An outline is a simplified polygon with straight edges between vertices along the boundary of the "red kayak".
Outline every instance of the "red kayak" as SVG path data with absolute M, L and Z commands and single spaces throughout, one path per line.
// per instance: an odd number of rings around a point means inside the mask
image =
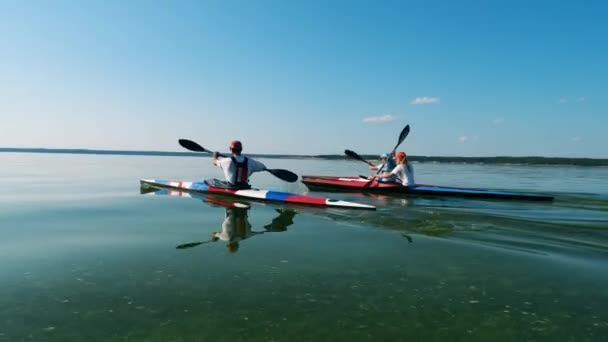
M 302 182 L 313 190 L 326 190 L 353 191 L 357 192 L 364 191 L 372 193 L 395 193 L 411 195 L 432 196 L 448 196 L 478 198 L 513 199 L 522 200 L 551 201 L 554 197 L 546 195 L 517 193 L 505 191 L 482 189 L 453 187 L 419 184 L 413 187 L 405 187 L 398 183 L 385 183 L 374 180 L 368 187 L 364 188 L 369 181 L 368 178 L 347 176 L 346 177 L 332 176 L 309 176 L 302 176 Z

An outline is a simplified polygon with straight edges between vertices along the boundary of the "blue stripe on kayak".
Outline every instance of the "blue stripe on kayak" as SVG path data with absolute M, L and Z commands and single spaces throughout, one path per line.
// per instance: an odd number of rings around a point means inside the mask
M 190 189 L 194 190 L 203 191 L 208 191 L 209 186 L 206 183 L 202 182 L 195 182 L 194 184 L 193 182 Z
M 430 191 L 440 193 L 450 193 L 473 194 L 488 194 L 497 195 L 516 196 L 520 196 L 523 194 L 514 193 L 510 192 L 494 191 L 486 190 L 464 189 L 453 188 L 437 187 L 421 186 L 417 186 L 411 190 L 417 190 Z
M 268 191 L 265 198 L 268 200 L 281 201 L 285 201 L 287 197 L 292 196 L 295 194 L 282 192 Z

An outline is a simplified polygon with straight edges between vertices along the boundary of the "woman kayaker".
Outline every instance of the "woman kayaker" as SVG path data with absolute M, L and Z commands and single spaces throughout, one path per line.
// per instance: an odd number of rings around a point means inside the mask
M 388 172 L 392 171 L 396 165 L 396 164 L 392 157 L 389 153 L 385 153 L 381 155 L 380 154 L 380 159 L 381 163 L 377 165 L 369 165 L 370 170 L 377 170 L 382 169 Z
M 226 182 L 215 179 L 211 181 L 213 186 L 243 189 L 250 189 L 249 178 L 252 173 L 266 170 L 266 166 L 262 163 L 256 160 L 241 155 L 243 147 L 241 142 L 235 140 L 230 143 L 229 148 L 232 154 L 230 158 L 220 158 L 218 152 L 214 152 L 212 161 L 213 165 L 220 167 L 225 175 Z
M 403 152 L 399 152 L 395 154 L 394 158 L 397 164 L 397 165 L 392 171 L 388 172 L 384 172 L 377 175 L 378 181 L 382 182 L 386 182 L 386 179 L 390 177 L 396 177 L 397 179 L 393 181 L 400 181 L 403 186 L 410 187 L 415 187 L 414 174 L 414 169 L 412 165 L 407 161 L 407 155 Z M 375 179 L 376 175 L 373 176 Z

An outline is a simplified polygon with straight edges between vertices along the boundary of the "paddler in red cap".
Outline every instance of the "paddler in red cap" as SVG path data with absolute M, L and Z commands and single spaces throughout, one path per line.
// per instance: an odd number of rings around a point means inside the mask
M 231 188 L 246 189 L 250 189 L 249 178 L 252 173 L 266 170 L 266 166 L 262 163 L 253 159 L 241 155 L 243 147 L 241 142 L 237 140 L 230 142 L 229 148 L 231 152 L 231 157 L 227 158 L 220 158 L 218 152 L 214 152 L 212 161 L 213 165 L 220 167 L 225 175 L 226 182 L 215 180 L 215 184 L 211 184 L 209 185 Z
M 377 175 L 379 181 L 381 182 L 385 179 L 391 179 L 390 177 L 395 177 L 399 178 L 395 181 L 400 181 L 403 186 L 410 187 L 415 187 L 414 174 L 414 170 L 413 165 L 408 162 L 406 154 L 403 152 L 399 152 L 395 154 L 394 159 L 397 165 L 392 171 L 388 172 L 384 172 Z M 372 175 L 372 179 L 376 177 L 376 175 Z

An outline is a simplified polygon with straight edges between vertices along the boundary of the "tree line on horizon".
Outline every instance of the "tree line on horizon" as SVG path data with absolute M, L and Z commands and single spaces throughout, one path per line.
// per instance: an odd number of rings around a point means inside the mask
M 517 164 L 540 165 L 565 165 L 588 166 L 608 166 L 608 159 L 599 158 L 563 157 L 519 156 L 470 157 L 442 156 L 424 156 L 408 155 L 408 160 L 415 162 L 461 163 L 494 164 Z M 210 157 L 210 155 L 192 152 L 143 151 L 107 150 L 81 149 L 57 149 L 35 148 L 0 148 L 0 152 L 33 153 L 53 153 L 86 154 L 123 155 L 162 156 L 187 156 Z M 343 160 L 350 159 L 348 156 L 339 154 L 317 155 L 295 155 L 273 154 L 247 154 L 253 157 L 264 158 L 286 158 L 309 159 Z M 378 161 L 378 155 L 361 155 L 362 158 L 372 161 Z

